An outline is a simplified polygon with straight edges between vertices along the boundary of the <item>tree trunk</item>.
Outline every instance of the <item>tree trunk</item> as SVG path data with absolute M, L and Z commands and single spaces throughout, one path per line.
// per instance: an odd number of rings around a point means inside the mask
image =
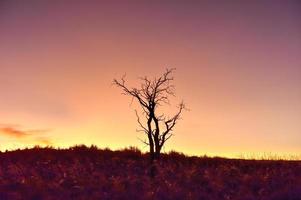
M 161 155 L 160 150 L 161 150 L 159 146 L 158 148 L 156 145 L 155 154 L 155 158 L 157 161 L 160 157 L 160 153 Z
M 157 176 L 158 171 L 157 166 L 157 162 L 155 161 L 158 161 L 160 157 L 160 152 L 161 148 L 159 146 L 155 145 L 155 152 L 154 150 L 150 166 L 150 176 L 151 178 L 155 178 L 156 174 Z
M 154 146 L 155 148 L 154 142 L 152 136 L 152 128 L 151 126 L 152 118 L 150 117 L 147 122 L 148 126 L 148 135 L 147 133 L 148 137 L 150 150 L 150 160 L 152 164 L 155 158 L 155 151 Z
M 155 157 L 155 147 L 154 142 L 152 136 L 152 134 L 150 133 L 148 133 L 149 147 L 150 159 L 151 163 L 154 161 Z
M 155 151 L 155 159 L 159 159 L 160 155 L 160 149 L 161 151 L 160 142 L 159 136 L 160 132 L 159 122 L 158 120 L 155 116 L 155 114 L 152 115 L 154 115 L 153 119 L 155 123 L 156 128 L 155 131 L 154 137 Z

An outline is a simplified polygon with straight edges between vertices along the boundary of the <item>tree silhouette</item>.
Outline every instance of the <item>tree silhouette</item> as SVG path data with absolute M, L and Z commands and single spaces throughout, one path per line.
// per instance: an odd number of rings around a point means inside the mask
M 150 156 L 152 162 L 160 157 L 160 153 L 164 145 L 168 139 L 170 139 L 173 134 L 173 130 L 177 122 L 180 118 L 181 113 L 185 107 L 183 100 L 178 106 L 178 110 L 172 117 L 168 117 L 164 114 L 158 114 L 158 107 L 164 105 L 169 104 L 169 96 L 175 96 L 174 90 L 175 86 L 171 83 L 174 79 L 172 75 L 173 69 L 166 69 L 162 76 L 158 78 L 150 79 L 146 76 L 142 78 L 140 78 L 141 84 L 139 88 L 133 87 L 131 88 L 126 85 L 125 76 L 124 76 L 119 80 L 114 79 L 113 83 L 117 86 L 123 90 L 123 94 L 131 96 L 134 99 L 139 103 L 142 109 L 142 115 L 145 119 L 145 123 L 142 122 L 137 110 L 135 110 L 137 118 L 137 121 L 141 129 L 137 130 L 146 134 L 147 140 L 141 141 L 149 146 Z

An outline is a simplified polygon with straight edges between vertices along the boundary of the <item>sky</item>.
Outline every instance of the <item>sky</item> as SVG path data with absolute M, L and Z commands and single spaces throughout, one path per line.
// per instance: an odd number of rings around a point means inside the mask
M 139 108 L 135 102 L 131 105 L 131 98 L 121 94 L 120 89 L 112 86 L 112 80 L 126 74 L 127 84 L 136 86 L 139 82 L 138 77 L 143 76 L 155 77 L 160 75 L 168 68 L 176 68 L 174 74 L 176 90 L 176 97 L 171 97 L 172 105 L 166 105 L 169 115 L 176 111 L 174 106 L 183 99 L 189 109 L 182 116 L 174 131 L 174 137 L 167 142 L 164 151 L 176 150 L 191 155 L 213 155 L 232 157 L 269 153 L 280 155 L 301 155 L 301 8 L 301 1 L 127 1 L 69 1 L 31 0 L 25 1 L 1 0 L 0 8 L 0 150 L 8 150 L 39 145 L 50 145 L 63 148 L 77 144 L 96 145 L 113 149 L 136 146 L 147 152 L 148 148 L 138 140 L 145 136 L 135 131 L 138 127 L 134 110 Z

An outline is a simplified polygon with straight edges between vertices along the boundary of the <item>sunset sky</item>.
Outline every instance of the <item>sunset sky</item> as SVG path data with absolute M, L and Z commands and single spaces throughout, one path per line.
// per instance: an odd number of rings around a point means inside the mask
M 166 107 L 171 114 L 175 112 L 174 105 L 183 99 L 191 111 L 184 112 L 175 130 L 175 136 L 166 144 L 165 151 L 174 150 L 196 155 L 214 155 L 236 157 L 242 154 L 255 154 L 269 152 L 280 154 L 301 154 L 301 1 L 127 1 L 73 1 L 29 0 L 25 1 L 1 0 L 0 8 L 0 150 L 20 148 L 36 145 L 52 145 L 56 147 L 66 147 L 77 144 L 95 144 L 102 148 L 106 147 L 117 149 L 135 145 L 145 151 L 149 149 L 136 138 L 144 138 L 141 133 L 136 132 L 137 125 L 134 109 L 139 108 L 136 103 L 131 104 L 131 98 L 120 94 L 120 90 L 112 85 L 112 80 L 125 74 L 129 85 L 137 85 L 139 76 L 160 76 L 167 67 L 177 68 L 174 74 L 176 89 L 176 97 L 172 98 L 172 105 Z

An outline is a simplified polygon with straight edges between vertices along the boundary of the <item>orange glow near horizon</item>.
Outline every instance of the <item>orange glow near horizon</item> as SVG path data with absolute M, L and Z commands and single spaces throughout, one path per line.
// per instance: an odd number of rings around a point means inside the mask
M 167 144 L 164 151 L 174 150 L 193 155 L 214 155 L 232 157 L 268 152 L 281 155 L 301 155 L 301 62 L 300 58 L 301 46 L 300 4 L 291 2 L 271 3 L 260 3 L 256 1 L 248 3 L 212 3 L 208 1 L 187 3 L 183 2 L 168 2 L 104 3 L 93 1 L 75 1 L 71 4 L 63 1 L 53 3 L 49 1 L 37 2 L 13 2 L 5 1 L 0 3 L 0 150 L 22 148 L 37 145 L 52 145 L 56 147 L 66 147 L 77 144 L 96 145 L 102 148 L 106 147 L 117 149 L 135 145 L 144 151 L 148 150 L 137 138 L 143 138 L 142 134 L 135 131 L 137 127 L 134 109 L 139 107 L 112 85 L 112 80 L 125 74 L 129 85 L 139 84 L 137 77 L 146 75 L 150 77 L 159 76 L 169 66 L 177 69 L 174 73 L 176 92 L 176 97 L 172 99 L 172 106 L 165 106 L 171 113 L 175 112 L 174 106 L 183 98 L 190 110 L 183 113 L 182 119 L 175 128 L 175 135 Z

